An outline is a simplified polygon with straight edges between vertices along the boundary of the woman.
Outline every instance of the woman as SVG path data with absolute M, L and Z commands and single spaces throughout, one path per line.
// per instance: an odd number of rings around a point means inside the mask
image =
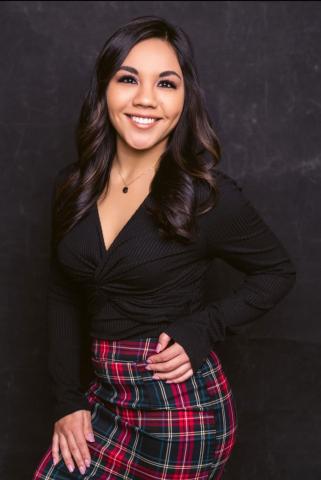
M 79 160 L 58 172 L 53 193 L 53 226 L 50 288 L 48 298 L 49 336 L 49 368 L 56 400 L 52 443 L 36 468 L 33 479 L 95 478 L 100 479 L 220 479 L 236 440 L 237 416 L 231 388 L 215 350 L 215 345 L 270 310 L 289 292 L 295 281 L 295 269 L 285 249 L 245 196 L 236 181 L 215 167 L 220 157 L 220 147 L 207 113 L 189 39 L 181 29 L 158 17 L 144 16 L 135 19 L 122 27 L 109 38 L 98 58 L 90 89 L 83 105 L 77 130 Z M 202 300 L 202 278 L 214 257 L 220 258 L 246 274 L 245 282 L 229 296 L 205 305 Z M 94 378 L 86 391 L 82 390 L 80 376 L 80 356 L 84 324 L 89 327 Z

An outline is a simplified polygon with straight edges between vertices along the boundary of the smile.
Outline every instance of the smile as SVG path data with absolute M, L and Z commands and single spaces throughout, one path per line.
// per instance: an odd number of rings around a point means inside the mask
M 150 128 L 157 123 L 160 119 L 152 118 L 146 118 L 134 116 L 129 116 L 131 115 L 126 114 L 127 118 L 129 119 L 132 124 L 140 128 L 147 129 L 145 128 Z

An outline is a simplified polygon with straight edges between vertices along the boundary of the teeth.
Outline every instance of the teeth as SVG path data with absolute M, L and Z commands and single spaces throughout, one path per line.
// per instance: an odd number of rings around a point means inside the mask
M 145 118 L 133 116 L 130 116 L 133 120 L 134 121 L 138 123 L 145 124 L 152 123 L 156 121 L 156 119 L 150 118 Z

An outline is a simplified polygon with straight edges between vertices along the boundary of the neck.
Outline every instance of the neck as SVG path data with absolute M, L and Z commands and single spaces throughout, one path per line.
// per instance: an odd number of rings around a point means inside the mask
M 167 138 L 150 149 L 139 150 L 131 147 L 121 139 L 118 136 L 117 142 L 115 159 L 120 170 L 124 178 L 132 178 L 136 173 L 138 174 L 143 171 L 153 167 L 156 168 L 161 155 L 164 151 L 166 146 Z

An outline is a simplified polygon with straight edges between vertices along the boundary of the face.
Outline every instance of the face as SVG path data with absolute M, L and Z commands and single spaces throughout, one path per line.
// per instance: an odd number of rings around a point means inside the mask
M 107 106 L 110 119 L 120 139 L 126 143 L 131 148 L 140 150 L 152 148 L 161 142 L 165 141 L 178 122 L 183 109 L 184 99 L 184 82 L 182 72 L 174 50 L 168 42 L 157 38 L 152 38 L 140 42 L 133 47 L 119 69 L 110 81 L 106 91 Z M 143 121 L 140 115 L 148 118 Z M 157 120 L 150 120 L 150 118 L 157 118 Z M 134 118 L 129 116 L 134 114 Z

